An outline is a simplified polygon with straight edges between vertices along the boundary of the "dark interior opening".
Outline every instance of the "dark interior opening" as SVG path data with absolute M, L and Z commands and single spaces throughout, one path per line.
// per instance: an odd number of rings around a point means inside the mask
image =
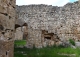
M 45 39 L 51 39 L 51 37 L 45 37 Z
M 2 32 L 3 36 L 5 33 L 6 32 Z
M 21 25 L 15 24 L 15 25 L 15 29 L 22 26 L 19 26 Z
M 3 30 L 4 28 L 1 24 L 0 26 L 0 30 Z
M 6 56 L 8 54 L 6 50 Z
M 11 19 L 11 16 L 9 16 L 9 19 Z
M 27 23 L 25 23 L 21 26 L 28 26 Z

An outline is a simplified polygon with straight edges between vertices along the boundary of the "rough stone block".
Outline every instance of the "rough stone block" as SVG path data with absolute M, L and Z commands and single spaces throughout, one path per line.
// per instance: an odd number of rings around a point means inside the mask
M 0 13 L 4 13 L 7 14 L 7 7 L 4 7 L 0 5 Z

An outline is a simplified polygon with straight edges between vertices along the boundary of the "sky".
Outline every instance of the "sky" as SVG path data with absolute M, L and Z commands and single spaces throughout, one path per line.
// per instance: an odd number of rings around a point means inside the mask
M 16 5 L 24 5 L 37 4 L 43 4 L 55 6 L 63 6 L 69 2 L 74 2 L 79 0 L 16 0 Z

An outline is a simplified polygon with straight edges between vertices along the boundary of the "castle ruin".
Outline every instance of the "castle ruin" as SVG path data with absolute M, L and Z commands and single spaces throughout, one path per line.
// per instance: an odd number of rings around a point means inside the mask
M 64 42 L 68 42 L 69 39 L 72 39 L 76 41 L 80 41 L 80 11 L 79 2 L 69 3 L 65 5 L 62 7 L 53 6 L 49 5 L 32 5 L 20 6 L 16 6 L 15 4 L 16 0 L 0 0 L 0 57 L 14 57 L 13 50 L 14 52 L 14 40 L 15 38 L 19 40 L 19 39 L 23 39 L 23 38 L 27 40 L 27 44 L 25 45 L 29 48 L 32 48 L 34 45 L 36 48 L 40 48 L 48 46 L 53 46 L 54 44 L 58 45 Z M 15 13 L 15 7 L 16 9 L 16 16 Z
M 49 5 L 42 5 L 44 4 L 38 5 L 30 5 L 20 6 L 16 6 L 17 17 L 16 17 L 17 19 L 16 24 L 20 25 L 21 27 L 25 22 L 27 25 L 27 32 L 28 30 L 26 38 L 27 40 L 27 47 L 30 48 L 34 46 L 37 48 L 43 48 L 41 47 L 51 46 L 55 44 L 58 45 L 64 42 L 68 42 L 69 39 L 72 39 L 76 41 L 80 41 L 80 11 L 79 2 L 77 1 L 78 2 L 70 3 L 69 3 L 63 6 L 64 7 L 60 7 Z

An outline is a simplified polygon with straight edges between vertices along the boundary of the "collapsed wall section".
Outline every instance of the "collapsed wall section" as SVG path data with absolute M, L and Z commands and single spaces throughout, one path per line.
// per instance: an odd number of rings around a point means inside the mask
M 0 57 L 14 57 L 14 52 L 13 54 L 14 48 L 14 35 L 15 21 L 15 6 L 16 0 L 0 0 Z

